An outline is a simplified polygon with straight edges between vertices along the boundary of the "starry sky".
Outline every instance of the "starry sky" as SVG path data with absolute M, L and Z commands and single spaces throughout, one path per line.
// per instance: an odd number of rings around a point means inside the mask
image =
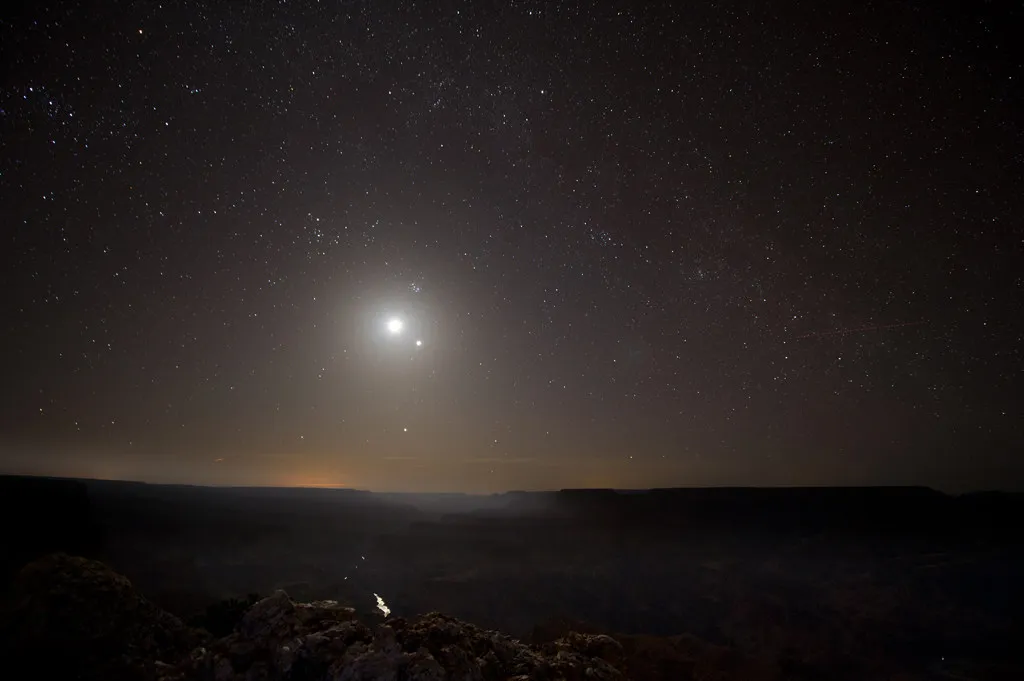
M 1024 487 L 1021 380 L 1024 333 L 1024 135 L 1019 3 L 823 3 L 442 1 L 188 2 L 23 3 L 4 10 L 0 27 L 0 319 L 0 472 L 206 484 L 348 486 L 377 490 L 442 491 L 715 485 L 927 484 L 950 490 Z

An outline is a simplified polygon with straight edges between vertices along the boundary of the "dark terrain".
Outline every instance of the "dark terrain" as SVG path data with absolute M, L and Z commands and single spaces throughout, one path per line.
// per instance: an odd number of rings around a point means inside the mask
M 1015 520 L 1024 510 L 1022 495 L 991 493 L 951 496 L 924 488 L 680 489 L 627 492 L 596 490 L 507 494 L 491 496 L 374 494 L 344 490 L 213 488 L 0 477 L 0 498 L 9 528 L 2 566 L 5 591 L 26 562 L 56 551 L 99 559 L 130 579 L 135 589 L 161 608 L 218 636 L 227 635 L 256 598 L 283 588 L 295 602 L 332 598 L 362 616 L 374 616 L 378 593 L 397 617 L 410 617 L 434 611 L 541 645 L 570 632 L 611 632 L 626 649 L 642 648 L 652 667 L 632 666 L 633 678 L 657 678 L 657 659 L 678 656 L 682 647 L 703 661 L 685 672 L 692 678 L 969 679 L 1023 679 L 1020 575 L 1024 574 L 1024 546 Z

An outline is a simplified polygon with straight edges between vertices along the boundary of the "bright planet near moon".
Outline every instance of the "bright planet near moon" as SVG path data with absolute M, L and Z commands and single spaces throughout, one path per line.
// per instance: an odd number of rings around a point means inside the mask
M 0 158 L 0 280 L 0 335 L 0 474 L 224 486 L 340 485 L 373 492 L 494 494 L 531 490 L 760 486 L 922 485 L 949 491 L 1024 490 L 1024 403 L 1018 377 L 1024 375 L 1024 228 L 1024 128 L 1013 113 L 1024 101 L 1024 61 L 1013 57 L 1010 26 L 1021 23 L 1024 2 L 891 2 L 892 12 L 849 3 L 751 3 L 741 11 L 706 3 L 400 2 L 213 3 L 197 1 L 132 3 L 132 9 L 42 0 L 0 19 Z

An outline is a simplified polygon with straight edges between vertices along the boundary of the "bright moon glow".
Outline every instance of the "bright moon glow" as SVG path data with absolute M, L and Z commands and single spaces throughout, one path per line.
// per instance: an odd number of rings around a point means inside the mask
M 404 327 L 404 324 L 402 320 L 398 318 L 391 318 L 387 323 L 387 328 L 390 333 L 395 335 L 400 334 Z

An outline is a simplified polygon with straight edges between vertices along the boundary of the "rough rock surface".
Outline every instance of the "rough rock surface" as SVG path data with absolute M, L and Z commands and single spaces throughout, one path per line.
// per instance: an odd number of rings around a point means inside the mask
M 327 679 L 334 681 L 469 681 L 585 679 L 593 681 L 625 679 L 612 662 L 621 658 L 621 648 L 612 638 L 577 635 L 557 642 L 545 650 L 524 644 L 499 633 L 484 630 L 436 612 L 412 619 L 396 618 L 375 622 L 363 622 L 352 609 L 330 601 L 305 604 L 292 602 L 282 590 L 255 604 L 246 614 L 236 632 L 195 651 L 189 659 L 164 675 L 164 679 L 200 679 L 213 681 L 278 679 L 296 681 Z
M 58 554 L 35 562 L 22 569 L 0 617 L 0 651 L 16 670 L 31 670 L 31 678 L 247 681 L 289 680 L 371 681 L 608 681 L 625 679 L 622 644 L 608 636 L 575 633 L 541 645 L 527 645 L 500 633 L 484 630 L 437 612 L 418 617 L 364 620 L 352 609 L 331 601 L 295 603 L 281 590 L 251 606 L 233 633 L 217 640 L 188 627 L 138 594 L 127 579 L 98 562 Z
M 138 594 L 128 579 L 99 562 L 61 554 L 55 554 L 30 563 L 19 572 L 0 612 L 0 654 L 8 670 L 31 670 L 31 678 L 104 679 L 110 680 L 156 678 L 162 661 L 176 661 L 202 642 L 203 633 L 187 627 L 176 617 L 164 611 Z M 17 672 L 12 678 L 22 678 Z

